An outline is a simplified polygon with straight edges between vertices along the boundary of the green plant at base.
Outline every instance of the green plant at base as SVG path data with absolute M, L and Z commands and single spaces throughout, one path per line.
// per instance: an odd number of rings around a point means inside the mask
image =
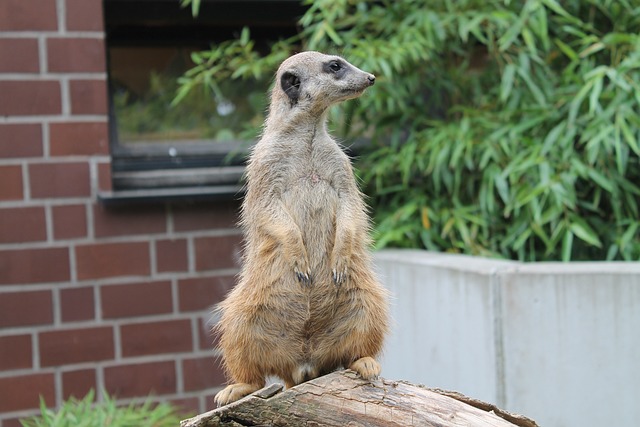
M 353 122 L 370 134 L 373 147 L 357 163 L 375 215 L 377 246 L 417 247 L 523 260 L 640 260 L 640 7 L 628 1 L 489 0 L 385 1 L 321 0 L 308 3 L 308 11 L 300 20 L 300 35 L 276 43 L 269 54 L 261 57 L 253 49 L 247 29 L 239 39 L 221 45 L 202 55 L 211 61 L 204 61 L 181 80 L 183 90 L 218 79 L 270 76 L 283 58 L 301 48 L 341 53 L 354 64 L 379 76 L 375 86 L 363 97 L 334 112 L 348 133 Z
M 57 410 L 48 409 L 45 403 L 41 398 L 40 409 L 41 415 L 20 421 L 23 427 L 160 427 L 173 427 L 178 426 L 181 419 L 174 407 L 165 403 L 154 404 L 148 400 L 141 404 L 131 404 L 127 406 L 118 406 L 113 398 L 105 395 L 104 400 L 98 403 L 94 402 L 95 393 L 92 389 L 82 400 L 72 398 L 67 401 Z

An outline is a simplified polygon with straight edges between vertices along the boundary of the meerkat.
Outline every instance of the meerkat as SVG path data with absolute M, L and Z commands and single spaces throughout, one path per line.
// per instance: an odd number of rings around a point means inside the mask
M 374 76 L 355 67 L 341 57 L 314 52 L 302 52 L 286 59 L 278 69 L 262 136 L 251 152 L 246 169 L 246 193 L 241 210 L 240 222 L 245 238 L 243 262 L 237 285 L 217 308 L 219 320 L 216 326 L 225 371 L 231 383 L 216 395 L 215 400 L 219 406 L 235 401 L 263 387 L 267 376 L 278 376 L 290 387 L 343 367 L 352 369 L 365 379 L 375 379 L 382 370 L 375 358 L 380 353 L 388 327 L 387 293 L 374 274 L 370 254 L 369 220 L 365 203 L 354 176 L 350 160 L 326 129 L 327 111 L 331 105 L 359 96 L 376 81 Z

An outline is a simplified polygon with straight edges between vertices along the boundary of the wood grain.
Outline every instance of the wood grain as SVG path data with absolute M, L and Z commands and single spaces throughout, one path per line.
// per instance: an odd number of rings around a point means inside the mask
M 458 426 L 499 427 L 537 427 L 533 420 L 498 409 L 493 405 L 469 398 L 458 393 L 428 388 L 403 381 L 392 381 L 381 378 L 375 381 L 364 381 L 351 371 L 345 370 L 336 372 L 304 383 L 283 392 L 280 384 L 271 385 L 239 401 L 181 422 L 181 427 L 196 427 L 291 426 L 341 426 L 402 427 L 411 426 L 440 427 Z

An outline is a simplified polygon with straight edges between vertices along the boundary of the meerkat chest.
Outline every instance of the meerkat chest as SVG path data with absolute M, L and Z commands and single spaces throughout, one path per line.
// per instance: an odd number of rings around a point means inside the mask
M 343 177 L 344 173 L 341 166 L 340 158 L 341 152 L 337 152 L 335 147 L 318 144 L 318 146 L 310 150 L 299 165 L 297 165 L 297 177 L 305 184 L 315 187 L 325 185 L 331 187 L 335 187 L 336 183 Z

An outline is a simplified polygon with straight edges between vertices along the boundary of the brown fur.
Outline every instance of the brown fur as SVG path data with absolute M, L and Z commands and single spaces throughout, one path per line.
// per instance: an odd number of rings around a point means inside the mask
M 218 307 L 220 318 L 217 327 L 226 373 L 233 383 L 215 396 L 219 405 L 230 403 L 264 386 L 266 377 L 272 375 L 282 378 L 288 387 L 330 372 L 340 367 L 350 367 L 367 379 L 376 378 L 381 368 L 373 358 L 379 354 L 388 328 L 387 295 L 372 271 L 369 249 L 369 224 L 364 201 L 355 181 L 350 160 L 326 131 L 326 112 L 331 105 L 358 96 L 375 81 L 373 75 L 361 71 L 341 58 L 314 52 L 302 52 L 284 61 L 278 71 L 263 135 L 251 154 L 247 169 L 247 192 L 242 207 L 241 220 L 246 242 L 243 265 L 238 284 Z

